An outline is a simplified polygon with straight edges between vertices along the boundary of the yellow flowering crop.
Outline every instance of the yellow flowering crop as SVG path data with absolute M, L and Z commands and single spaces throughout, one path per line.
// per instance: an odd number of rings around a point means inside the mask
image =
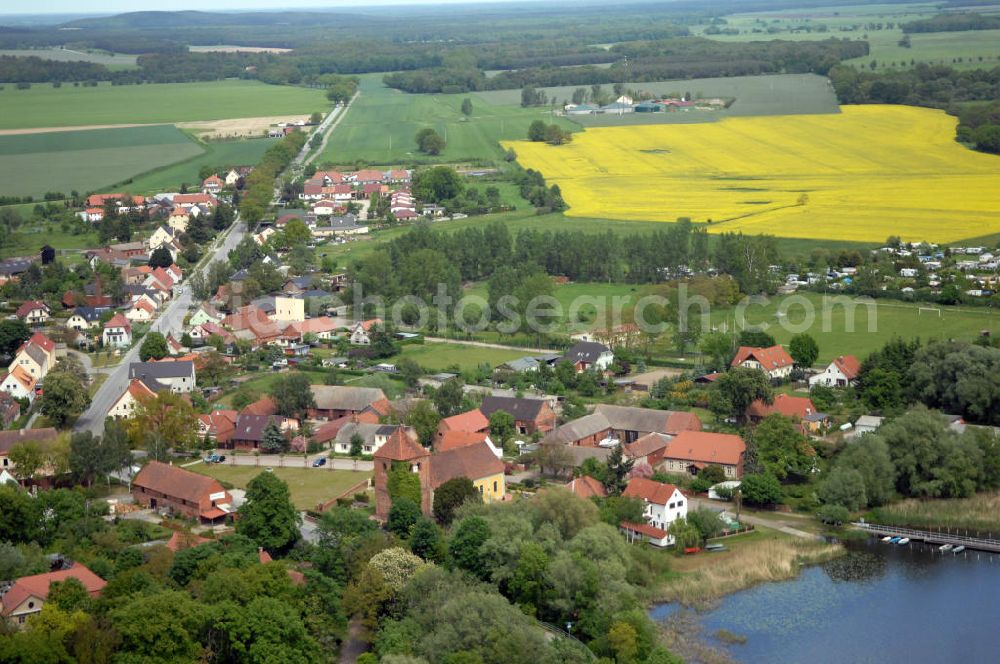
M 675 221 L 679 217 L 689 217 L 695 222 L 711 221 L 710 232 L 739 231 L 789 237 L 879 242 L 893 234 L 910 241 L 948 242 L 1000 232 L 1000 157 L 974 152 L 954 142 L 956 119 L 940 111 L 903 106 L 844 106 L 840 114 L 730 118 L 714 123 L 593 128 L 575 135 L 572 143 L 560 146 L 526 142 L 504 143 L 516 150 L 520 164 L 541 171 L 550 183 L 558 183 L 573 216 L 629 220 Z

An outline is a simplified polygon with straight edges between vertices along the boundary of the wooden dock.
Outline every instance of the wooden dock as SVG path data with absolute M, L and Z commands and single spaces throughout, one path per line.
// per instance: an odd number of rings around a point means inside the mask
M 1000 539 L 988 538 L 979 538 L 961 534 L 957 531 L 929 531 L 860 522 L 851 524 L 856 527 L 878 536 L 893 536 L 906 537 L 913 541 L 922 541 L 928 544 L 937 545 L 950 544 L 954 546 L 964 546 L 969 549 L 996 553 L 1000 553 Z

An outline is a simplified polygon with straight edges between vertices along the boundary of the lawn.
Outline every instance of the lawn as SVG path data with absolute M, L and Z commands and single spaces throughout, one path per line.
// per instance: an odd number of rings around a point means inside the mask
M 76 252 L 82 249 L 99 247 L 97 232 L 89 232 L 78 235 L 64 232 L 58 227 L 53 224 L 40 224 L 32 226 L 23 226 L 11 234 L 0 249 L 0 259 L 16 256 L 23 256 L 31 254 L 37 254 L 46 243 L 61 252 Z M 70 257 L 62 256 L 59 258 L 65 262 Z M 73 255 L 83 258 L 80 254 Z
M 299 510 L 314 509 L 319 503 L 331 500 L 349 490 L 355 485 L 371 476 L 370 472 L 342 470 L 333 470 L 329 467 L 317 468 L 301 468 L 302 458 L 287 457 L 285 461 L 286 467 L 273 467 L 273 473 L 288 484 L 292 501 Z M 237 488 L 245 489 L 250 480 L 265 471 L 263 467 L 200 463 L 189 467 L 187 469 L 227 482 Z
M 95 87 L 77 87 L 65 85 L 59 88 L 37 84 L 26 90 L 19 90 L 12 86 L 5 86 L 0 92 L 0 129 L 10 129 L 118 124 L 150 124 L 270 116 L 293 114 L 298 115 L 327 110 L 329 105 L 321 90 L 298 87 L 269 85 L 253 81 L 227 80 L 208 82 L 111 86 L 103 83 Z
M 0 136 L 0 167 L 6 176 L 0 180 L 0 195 L 30 195 L 38 197 L 47 192 L 93 191 L 123 181 L 139 173 L 198 156 L 203 148 L 175 127 L 170 125 L 152 126 Z
M 496 160 L 503 156 L 497 141 L 516 139 L 526 136 L 528 126 L 533 120 L 540 119 L 553 122 L 547 109 L 525 109 L 516 104 L 496 106 L 477 95 L 411 95 L 385 87 L 379 75 L 362 76 L 361 93 L 331 136 L 326 149 L 317 159 L 318 164 L 352 165 L 357 161 L 389 165 L 414 162 L 450 162 L 476 160 Z M 426 127 L 435 128 L 446 140 L 448 144 L 440 156 L 430 157 L 417 152 L 414 139 L 417 131 Z M 460 110 L 463 99 L 472 98 L 473 110 L 471 116 L 465 117 Z M 566 129 L 579 129 L 576 125 L 558 117 L 555 121 Z
M 182 183 L 193 184 L 199 182 L 199 170 L 205 166 L 221 170 L 231 166 L 254 165 L 259 162 L 264 152 L 279 139 L 260 138 L 230 141 L 211 141 L 199 144 L 205 151 L 182 162 L 166 166 L 144 173 L 125 183 L 130 192 L 145 194 L 177 189 Z
M 869 317 L 869 308 L 865 306 L 847 307 L 831 301 L 824 307 L 823 294 L 803 293 L 787 297 L 770 297 L 766 305 L 751 305 L 744 312 L 747 325 L 767 325 L 766 331 L 782 344 L 787 344 L 793 335 L 799 332 L 807 332 L 816 339 L 820 350 L 817 366 L 825 364 L 839 355 L 848 354 L 864 357 L 894 337 L 944 340 L 953 338 L 971 341 L 986 329 L 994 335 L 1000 334 L 1000 318 L 988 308 L 940 307 L 941 317 L 932 311 L 920 311 L 922 304 L 879 299 L 874 305 L 874 314 Z M 736 309 L 712 309 L 711 325 L 719 329 L 739 328 Z M 693 317 L 699 315 L 696 307 L 690 310 Z M 807 304 L 814 317 L 810 324 Z M 854 321 L 851 325 L 849 310 L 854 312 Z
M 515 149 L 521 165 L 541 171 L 549 181 L 559 184 L 572 216 L 673 221 L 682 216 L 708 225 L 710 233 L 739 232 L 816 240 L 824 238 L 878 243 L 893 234 L 909 241 L 951 242 L 1000 231 L 1000 157 L 970 151 L 953 140 L 956 119 L 941 111 L 904 106 L 872 105 L 843 107 L 841 114 L 729 118 L 716 123 L 599 128 L 578 134 L 571 144 L 556 147 L 523 141 L 504 144 Z
M 476 369 L 480 365 L 485 364 L 494 367 L 507 361 L 522 357 L 526 354 L 520 351 L 489 348 L 447 343 L 434 343 L 428 342 L 422 345 L 411 344 L 403 346 L 402 353 L 391 361 L 397 361 L 403 358 L 411 359 L 424 368 L 434 372 L 444 371 L 456 365 L 463 371 Z

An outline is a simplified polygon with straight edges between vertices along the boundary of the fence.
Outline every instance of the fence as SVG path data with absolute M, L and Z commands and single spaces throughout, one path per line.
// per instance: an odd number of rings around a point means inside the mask
M 314 512 L 321 513 L 333 506 L 339 500 L 347 496 L 368 488 L 369 481 L 367 478 L 357 483 L 329 501 L 318 503 L 314 509 Z

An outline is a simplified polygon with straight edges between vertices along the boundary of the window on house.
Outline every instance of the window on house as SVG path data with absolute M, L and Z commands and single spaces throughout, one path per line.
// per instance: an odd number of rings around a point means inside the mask
M 484 489 L 483 485 L 479 485 L 479 491 L 481 495 L 484 493 Z
M 495 481 L 493 483 L 493 489 L 494 493 L 497 493 L 498 491 L 498 483 L 499 482 Z
M 677 503 L 677 507 L 679 508 L 684 506 L 684 502 L 682 501 L 678 501 Z
M 673 509 L 675 507 L 675 503 L 669 503 L 668 507 L 671 509 Z

